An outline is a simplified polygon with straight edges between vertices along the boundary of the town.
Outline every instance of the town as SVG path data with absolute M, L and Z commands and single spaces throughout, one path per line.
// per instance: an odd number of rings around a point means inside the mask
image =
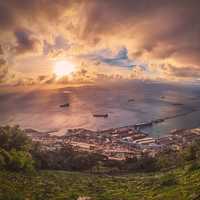
M 98 131 L 94 131 L 83 129 L 68 129 L 64 135 L 58 136 L 58 135 L 46 132 L 41 132 L 31 129 L 25 129 L 26 134 L 31 137 L 33 141 L 41 143 L 43 148 L 47 150 L 53 150 L 61 148 L 64 145 L 71 145 L 75 150 L 80 151 L 95 152 L 101 154 L 105 156 L 109 159 L 122 160 L 133 157 L 139 157 L 145 153 L 146 154 L 153 157 L 159 152 L 167 149 L 171 149 L 176 151 L 180 151 L 189 145 L 195 140 L 200 139 L 200 128 L 189 129 L 175 130 L 172 131 L 168 134 L 161 137 L 154 138 L 148 136 L 148 134 L 144 133 L 134 126 L 124 127 Z

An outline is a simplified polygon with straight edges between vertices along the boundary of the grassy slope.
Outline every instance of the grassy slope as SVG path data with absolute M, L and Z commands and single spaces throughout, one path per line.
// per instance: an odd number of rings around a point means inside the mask
M 173 176 L 168 177 L 167 173 L 145 174 L 132 174 L 120 176 L 105 176 L 90 175 L 81 173 L 57 171 L 43 171 L 35 175 L 31 176 L 7 172 L 0 172 L 0 200 L 19 200 L 23 199 L 32 200 L 70 200 L 77 199 L 78 196 L 89 196 L 96 200 L 132 200 L 136 199 L 141 200 L 145 199 L 149 200 L 153 199 L 160 200 L 183 200 L 187 199 L 196 200 L 200 199 L 200 170 L 186 171 L 188 170 L 179 169 L 173 172 Z M 167 185 L 166 181 L 171 178 L 175 180 L 175 183 L 171 183 Z

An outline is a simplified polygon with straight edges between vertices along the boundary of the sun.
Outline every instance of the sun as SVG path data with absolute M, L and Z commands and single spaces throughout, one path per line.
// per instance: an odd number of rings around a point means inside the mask
M 60 60 L 62 61 L 56 61 L 54 67 L 53 71 L 56 76 L 58 77 L 62 77 L 68 75 L 69 75 L 73 72 L 75 71 L 75 65 L 69 61 L 65 60 Z

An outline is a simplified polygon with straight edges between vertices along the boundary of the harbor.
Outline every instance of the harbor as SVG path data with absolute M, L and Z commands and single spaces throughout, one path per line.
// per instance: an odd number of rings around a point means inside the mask
M 142 83 L 129 83 L 119 85 L 108 86 L 108 88 L 101 87 L 85 86 L 71 88 L 67 87 L 62 89 L 48 90 L 37 90 L 27 91 L 23 93 L 18 91 L 9 92 L 9 101 L 7 101 L 6 94 L 2 94 L 0 123 L 3 125 L 9 124 L 13 125 L 17 124 L 24 128 L 31 128 L 42 131 L 56 129 L 63 130 L 81 128 L 95 131 L 128 126 L 139 124 L 139 129 L 148 133 L 151 137 L 162 136 L 174 129 L 183 129 L 192 128 L 200 126 L 199 117 L 200 119 L 200 112 L 198 109 L 200 101 L 198 96 L 199 92 L 196 88 L 180 90 L 174 86 L 162 85 L 167 88 L 166 92 L 156 84 L 143 82 Z M 141 123 L 147 123 L 153 121 L 153 125 L 147 125 L 140 126 Z M 94 117 L 95 114 L 105 115 L 101 117 Z M 19 98 L 15 98 L 17 92 Z M 166 98 L 159 98 L 163 96 Z M 108 117 L 105 116 L 107 113 Z
M 188 129 L 174 130 L 166 135 L 159 137 L 154 138 L 145 133 L 139 130 L 142 126 L 153 125 L 154 122 L 149 123 L 149 122 L 126 127 L 115 128 L 99 131 L 93 131 L 85 129 L 70 129 L 66 130 L 65 134 L 59 136 L 55 134 L 55 131 L 49 132 L 42 132 L 36 131 L 32 129 L 25 129 L 26 134 L 31 137 L 33 141 L 38 142 L 43 146 L 44 150 L 53 150 L 61 148 L 64 145 L 68 145 L 72 146 L 75 150 L 79 151 L 94 152 L 101 154 L 112 160 L 123 160 L 128 158 L 139 157 L 145 154 L 153 157 L 160 152 L 165 150 L 170 149 L 174 151 L 179 151 L 185 148 L 191 144 L 195 140 L 200 139 L 200 128 Z

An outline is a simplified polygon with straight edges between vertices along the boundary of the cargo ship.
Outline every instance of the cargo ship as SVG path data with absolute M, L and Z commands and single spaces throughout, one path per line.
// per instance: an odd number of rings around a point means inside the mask
M 108 116 L 108 114 L 93 114 L 93 117 L 100 117 L 107 118 Z
M 64 103 L 66 104 L 61 104 L 60 106 L 61 108 L 65 107 L 69 107 L 69 103 Z
M 136 101 L 132 98 L 127 100 L 129 101 L 127 102 L 132 102 Z

